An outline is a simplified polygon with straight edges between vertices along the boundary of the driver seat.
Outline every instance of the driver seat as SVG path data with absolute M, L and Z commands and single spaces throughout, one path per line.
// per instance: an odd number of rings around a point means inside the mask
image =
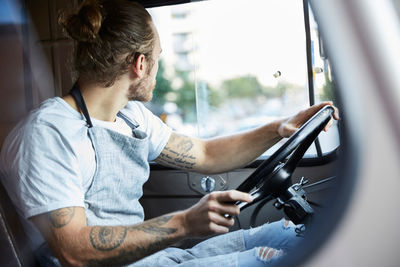
M 25 233 L 16 210 L 1 182 L 0 183 L 0 266 L 8 267 L 21 266 L 31 267 L 32 266 L 39 266 L 35 259 L 32 251 L 29 245 L 28 239 Z

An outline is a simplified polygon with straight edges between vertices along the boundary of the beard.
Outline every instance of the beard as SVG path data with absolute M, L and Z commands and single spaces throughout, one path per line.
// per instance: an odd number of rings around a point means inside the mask
M 156 84 L 155 80 L 151 79 L 149 74 L 147 76 L 140 80 L 137 85 L 133 85 L 129 88 L 128 97 L 129 101 L 136 101 L 147 102 L 151 101 L 151 100 L 153 96 L 153 91 L 155 87 Z

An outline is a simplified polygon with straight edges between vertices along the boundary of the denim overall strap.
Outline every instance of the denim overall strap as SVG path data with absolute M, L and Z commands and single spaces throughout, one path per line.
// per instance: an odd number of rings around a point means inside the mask
M 96 168 L 93 179 L 85 194 L 85 210 L 88 225 L 125 225 L 138 223 L 144 221 L 144 212 L 142 207 L 139 202 L 142 195 L 142 188 L 149 176 L 148 152 L 149 147 L 147 134 L 136 128 L 132 122 L 128 124 L 132 129 L 132 137 L 121 134 L 111 130 L 93 125 L 91 128 L 90 117 L 84 105 L 83 96 L 81 100 L 76 102 L 85 117 L 88 124 L 88 135 L 92 143 L 95 152 Z M 76 100 L 76 96 L 81 94 L 78 86 L 76 84 L 73 96 Z M 125 116 L 123 120 L 128 120 Z

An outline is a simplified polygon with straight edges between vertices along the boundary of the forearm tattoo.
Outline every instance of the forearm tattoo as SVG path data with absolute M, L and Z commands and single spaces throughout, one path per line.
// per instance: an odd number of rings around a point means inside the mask
M 56 228 L 60 228 L 66 225 L 71 221 L 74 216 L 75 212 L 75 208 L 73 207 L 69 207 L 67 208 L 62 208 L 49 213 L 48 216 L 49 221 L 51 222 L 52 226 Z
M 113 256 L 105 259 L 93 259 L 88 261 L 87 266 L 108 266 L 121 265 L 133 262 L 162 249 L 168 246 L 171 242 L 170 234 L 177 232 L 176 228 L 163 227 L 164 224 L 171 220 L 172 215 L 169 215 L 147 221 L 139 225 L 135 225 L 127 227 L 123 226 L 94 226 L 90 232 L 90 242 L 95 249 L 102 251 L 111 251 L 119 247 L 123 243 L 126 238 L 128 231 L 141 231 L 150 234 L 154 236 L 153 241 L 146 246 L 142 245 L 138 245 L 134 246 L 134 249 L 128 251 L 126 248 L 121 248 L 117 256 Z
M 127 232 L 127 228 L 123 226 L 118 227 L 104 226 L 96 226 L 91 229 L 90 234 L 90 241 L 93 247 L 101 251 L 109 251 L 114 249 L 120 246 L 125 239 Z
M 143 246 L 136 246 L 133 251 L 128 251 L 124 249 L 120 250 L 117 256 L 114 256 L 103 259 L 91 259 L 84 265 L 88 267 L 103 266 L 122 266 L 139 260 L 168 246 L 170 243 L 169 241 L 161 238 L 156 238 L 153 243 L 149 244 L 147 247 Z
M 183 136 L 175 136 L 173 135 L 167 145 L 159 156 L 156 161 L 161 164 L 182 169 L 191 170 L 195 168 L 196 162 L 196 158 L 193 153 L 192 149 L 194 145 L 192 140 L 190 138 Z
M 130 231 L 141 231 L 157 236 L 166 236 L 176 232 L 178 230 L 175 228 L 170 228 L 162 227 L 162 225 L 168 222 L 174 216 L 170 215 L 166 215 L 168 216 L 163 216 L 149 221 L 136 226 L 136 225 L 131 226 L 127 229 Z

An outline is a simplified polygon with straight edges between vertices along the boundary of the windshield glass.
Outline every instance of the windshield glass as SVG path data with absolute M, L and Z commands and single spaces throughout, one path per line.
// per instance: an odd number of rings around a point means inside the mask
M 188 4 L 160 7 L 149 9 L 159 33 L 163 52 L 160 59 L 156 86 L 153 101 L 147 105 L 155 114 L 159 116 L 173 129 L 184 134 L 202 137 L 213 137 L 248 130 L 281 117 L 292 115 L 309 105 L 307 69 L 306 39 L 302 1 L 282 0 L 216 0 L 196 2 Z M 314 145 L 307 154 L 316 154 Z M 316 90 L 319 96 L 323 90 Z M 328 99 L 323 96 L 316 99 Z M 266 153 L 271 154 L 274 148 Z
M 189 129 L 181 129 L 187 133 L 207 137 L 233 132 L 251 127 L 260 122 L 296 111 L 300 106 L 307 106 L 306 89 L 306 67 L 304 27 L 301 1 L 267 1 L 262 0 L 242 1 L 231 0 L 225 1 L 206 1 L 189 4 L 156 8 L 150 10 L 160 35 L 163 50 L 160 74 L 170 81 L 169 88 L 156 89 L 154 102 L 162 105 L 162 111 L 172 116 L 175 111 L 181 119 L 167 118 L 167 123 L 180 131 L 181 123 L 186 123 Z M 196 92 L 198 97 L 199 111 L 196 115 Z M 292 6 L 297 2 L 297 6 Z

